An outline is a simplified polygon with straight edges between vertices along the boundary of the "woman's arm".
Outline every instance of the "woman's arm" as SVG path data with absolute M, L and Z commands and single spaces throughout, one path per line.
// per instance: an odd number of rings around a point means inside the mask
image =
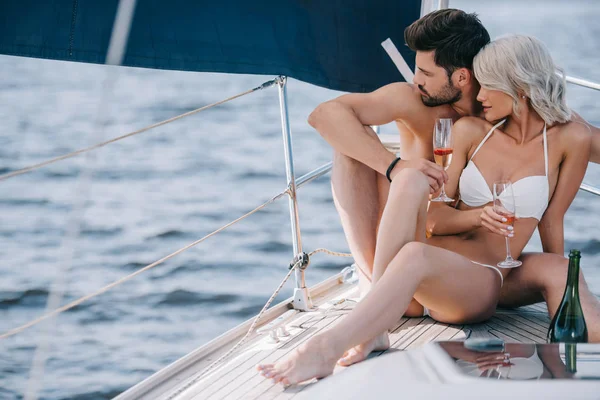
M 459 210 L 445 204 L 431 203 L 430 209 L 427 218 L 426 229 L 430 234 L 439 236 L 444 235 L 452 235 L 470 231 L 481 226 L 481 209 L 463 210 Z M 450 196 L 450 194 L 446 189 L 446 193 Z
M 564 156 L 559 168 L 558 181 L 548 207 L 543 216 L 538 226 L 544 252 L 554 253 L 564 255 L 564 217 L 567 210 L 578 191 L 586 171 L 591 150 L 592 136 L 588 127 L 583 124 L 572 122 L 563 139 L 565 146 Z
M 485 133 L 485 122 L 476 118 L 468 117 L 462 118 L 453 125 L 452 131 L 454 146 L 452 162 L 447 171 L 448 175 L 448 181 L 445 185 L 445 190 L 448 196 L 455 199 L 458 194 L 458 185 L 460 176 L 464 168 L 468 161 L 468 155 L 473 144 L 478 144 Z M 434 235 L 447 235 L 456 234 L 472 230 L 480 226 L 480 218 L 481 210 L 477 209 L 465 211 L 455 209 L 452 205 L 445 203 L 431 202 L 429 208 L 426 227 L 428 232 Z

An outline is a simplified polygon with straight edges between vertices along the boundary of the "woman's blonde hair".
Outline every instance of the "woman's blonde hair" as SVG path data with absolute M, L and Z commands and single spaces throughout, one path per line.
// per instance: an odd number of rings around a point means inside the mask
M 501 91 L 513 98 L 513 111 L 519 116 L 518 101 L 519 93 L 529 98 L 532 107 L 546 123 L 551 124 L 556 122 L 563 123 L 569 121 L 571 117 L 571 112 L 566 103 L 566 82 L 563 70 L 556 67 L 548 50 L 542 42 L 534 37 L 522 35 L 512 35 L 499 38 L 486 45 L 475 57 L 473 66 L 475 75 L 481 86 L 488 89 Z

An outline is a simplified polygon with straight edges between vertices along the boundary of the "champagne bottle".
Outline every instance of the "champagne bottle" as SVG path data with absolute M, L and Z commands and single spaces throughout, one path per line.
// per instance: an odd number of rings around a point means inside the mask
M 571 250 L 569 256 L 569 262 L 567 282 L 563 298 L 550 324 L 547 337 L 548 342 L 560 342 L 569 343 L 588 342 L 588 337 L 587 329 L 579 297 L 579 292 L 578 288 L 579 280 L 580 261 L 581 255 L 579 250 Z

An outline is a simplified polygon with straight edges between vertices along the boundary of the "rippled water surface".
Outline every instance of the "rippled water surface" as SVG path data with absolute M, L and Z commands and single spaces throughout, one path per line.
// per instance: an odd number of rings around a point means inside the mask
M 85 295 L 197 239 L 264 202 L 285 188 L 285 175 L 277 91 L 270 89 L 106 147 L 87 162 L 93 167 L 80 237 L 76 240 L 73 267 L 68 274 L 67 301 Z M 225 232 L 113 290 L 59 316 L 43 381 L 43 398 L 103 399 L 112 397 L 259 311 L 286 272 L 292 253 L 287 201 L 281 200 Z M 0 184 L 0 331 L 5 331 L 42 314 L 52 278 L 67 253 L 64 239 L 72 206 L 88 190 L 77 179 L 86 158 L 81 156 Z M 107 67 L 0 56 L 0 173 L 20 168 L 98 141 L 96 119 L 101 84 L 108 71 Z M 505 1 L 494 4 L 462 0 L 451 4 L 478 12 L 493 36 L 513 32 L 533 34 L 546 41 L 556 60 L 569 74 L 600 82 L 599 4 L 594 2 Z M 118 83 L 107 114 L 104 138 L 117 136 L 257 86 L 271 77 L 189 73 L 119 68 Z M 297 174 L 302 174 L 331 160 L 331 149 L 305 122 L 314 106 L 339 94 L 292 80 L 288 87 Z M 331 196 L 328 178 L 323 178 L 299 191 L 302 234 L 305 248 L 347 249 Z M 580 192 L 565 218 L 567 246 L 583 250 L 583 269 L 595 293 L 600 293 L 600 199 Z M 39 329 L 33 328 L 0 343 L 0 399 L 18 398 L 23 394 L 35 344 L 40 340 Z M 569 104 L 589 120 L 600 126 L 600 93 L 570 87 Z M 344 267 L 345 260 L 317 254 L 306 277 L 312 285 Z M 600 169 L 595 165 L 589 167 L 586 182 L 600 185 Z M 291 281 L 278 299 L 291 295 Z M 539 240 L 533 240 L 529 250 L 540 250 Z M 393 132 L 391 124 L 383 132 Z

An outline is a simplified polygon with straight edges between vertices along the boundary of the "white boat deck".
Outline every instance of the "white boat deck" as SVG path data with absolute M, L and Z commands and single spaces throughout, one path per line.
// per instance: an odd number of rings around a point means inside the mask
M 197 375 L 211 363 L 235 344 L 245 332 L 247 324 L 241 326 L 206 345 L 156 374 L 118 397 L 120 399 L 146 398 L 177 399 L 292 399 L 310 385 L 319 385 L 316 381 L 284 389 L 282 385 L 274 385 L 271 381 L 260 376 L 256 370 L 256 365 L 260 363 L 274 363 L 291 352 L 299 345 L 317 333 L 327 329 L 339 322 L 356 305 L 357 288 L 356 284 L 343 284 L 338 276 L 336 281 L 330 280 L 327 287 L 321 287 L 321 293 L 313 296 L 313 304 L 318 309 L 313 312 L 299 312 L 290 309 L 288 304 L 280 303 L 278 315 L 267 316 L 265 323 L 251 339 L 230 357 L 201 378 Z M 437 322 L 430 318 L 402 318 L 390 334 L 391 347 L 387 352 L 404 350 L 419 347 L 431 341 L 450 340 L 463 340 L 469 337 L 497 337 L 509 342 L 525 342 L 544 343 L 549 321 L 545 305 L 539 304 L 512 310 L 499 309 L 494 317 L 484 323 L 468 325 L 450 325 Z M 285 326 L 290 335 L 276 343 L 269 340 L 269 331 L 280 326 Z M 377 357 L 385 352 L 371 353 L 370 358 Z M 346 368 L 337 366 L 334 374 Z

